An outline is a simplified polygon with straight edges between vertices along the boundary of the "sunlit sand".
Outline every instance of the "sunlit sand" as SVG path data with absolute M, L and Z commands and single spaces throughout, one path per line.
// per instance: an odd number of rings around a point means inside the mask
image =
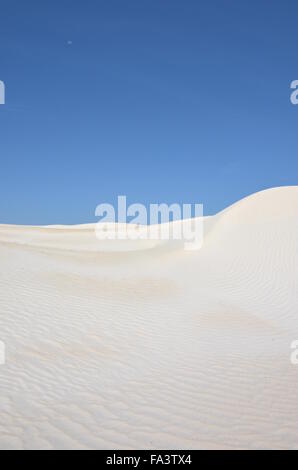
M 298 187 L 285 187 L 261 192 L 244 199 L 213 217 L 206 218 L 204 244 L 200 251 L 185 251 L 181 242 L 136 241 L 125 251 L 111 249 L 111 242 L 96 240 L 94 225 L 71 227 L 44 227 L 0 226 L 0 340 L 6 344 L 6 363 L 0 366 L 0 449 L 62 449 L 81 448 L 112 449 L 289 448 L 298 448 L 298 403 L 297 399 L 298 365 L 290 364 L 291 342 L 298 339 Z

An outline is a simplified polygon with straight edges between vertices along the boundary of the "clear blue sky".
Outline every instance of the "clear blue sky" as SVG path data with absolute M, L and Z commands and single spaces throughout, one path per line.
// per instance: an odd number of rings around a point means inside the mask
M 118 194 L 126 194 L 129 202 L 204 203 L 206 213 L 215 213 L 244 196 L 267 187 L 298 184 L 298 107 L 290 104 L 290 82 L 298 78 L 298 1 L 280 0 L 124 0 L 2 0 L 0 4 L 0 79 L 6 83 L 6 105 L 0 107 L 0 222 L 22 224 L 79 223 L 96 221 L 94 214 L 95 206 L 102 202 L 114 203 Z

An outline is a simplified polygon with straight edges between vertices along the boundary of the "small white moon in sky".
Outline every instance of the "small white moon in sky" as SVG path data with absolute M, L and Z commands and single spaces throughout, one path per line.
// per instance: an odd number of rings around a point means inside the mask
M 70 40 L 68 40 L 67 43 L 68 45 L 72 45 L 74 43 Z

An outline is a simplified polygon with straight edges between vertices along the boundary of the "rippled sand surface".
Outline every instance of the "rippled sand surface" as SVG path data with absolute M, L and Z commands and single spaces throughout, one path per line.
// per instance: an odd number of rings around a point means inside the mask
M 298 448 L 298 365 L 291 364 L 291 343 L 298 338 L 298 186 L 273 189 L 252 195 L 213 217 L 206 218 L 204 243 L 201 250 L 188 252 L 179 244 L 170 242 L 149 244 L 135 240 L 135 250 L 123 251 L 100 250 L 93 226 L 32 228 L 0 225 L 0 340 L 6 344 L 6 363 L 0 366 L 0 449 L 43 449 L 137 449 Z

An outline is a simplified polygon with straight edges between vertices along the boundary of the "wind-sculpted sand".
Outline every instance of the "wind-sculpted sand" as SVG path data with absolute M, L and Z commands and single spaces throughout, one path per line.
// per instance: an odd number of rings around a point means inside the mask
M 6 344 L 6 363 L 0 366 L 0 449 L 90 449 L 155 449 L 298 448 L 298 366 L 291 363 L 291 343 L 298 338 L 298 186 L 270 190 L 252 195 L 213 217 L 206 218 L 204 244 L 200 251 L 184 251 L 182 243 L 134 241 L 127 251 L 113 251 L 111 244 L 105 250 L 105 242 L 96 239 L 94 226 L 32 228 L 0 225 L 0 340 Z

